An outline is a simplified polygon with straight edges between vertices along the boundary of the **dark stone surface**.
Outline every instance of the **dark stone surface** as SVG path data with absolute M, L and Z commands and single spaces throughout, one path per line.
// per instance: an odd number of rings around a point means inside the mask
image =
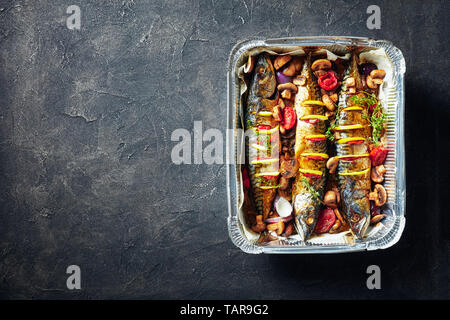
M 0 2 L 0 298 L 74 299 L 79 298 L 250 298 L 254 299 L 355 298 L 448 298 L 449 213 L 445 202 L 450 192 L 448 185 L 448 129 L 450 117 L 448 83 L 450 50 L 448 43 L 450 6 L 448 1 L 299 1 L 283 2 L 246 0 L 236 1 L 36 1 Z M 401 241 L 389 250 L 341 255 L 246 255 L 227 239 L 225 165 L 175 165 L 171 163 L 171 132 L 177 128 L 192 130 L 194 120 L 202 120 L 204 129 L 218 128 L 224 132 L 226 108 L 226 67 L 230 50 L 238 40 L 254 37 L 281 37 L 303 35 L 354 35 L 390 40 L 403 51 L 406 61 L 407 225 Z M 82 272 L 82 291 L 66 290 L 66 267 L 72 264 L 80 265 Z M 380 265 L 382 272 L 382 290 L 371 291 L 366 288 L 366 267 L 372 264 Z M 82 13 L 81 31 L 66 28 L 66 8 L 73 3 L 79 5 Z M 371 4 L 379 4 L 382 12 L 382 30 L 368 30 L 366 9 Z

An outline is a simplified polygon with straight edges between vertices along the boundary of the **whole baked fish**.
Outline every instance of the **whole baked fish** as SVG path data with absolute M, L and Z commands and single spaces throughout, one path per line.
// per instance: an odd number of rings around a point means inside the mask
M 249 178 L 250 178 L 257 214 L 262 215 L 265 220 L 272 209 L 274 199 L 277 192 L 279 172 L 279 153 L 280 149 L 279 126 L 272 116 L 273 109 L 277 103 L 278 97 L 270 99 L 276 93 L 276 80 L 274 68 L 272 62 L 266 54 L 260 54 L 257 59 L 250 83 L 245 119 L 246 136 L 249 140 L 246 144 L 248 159 Z
M 336 151 L 339 162 L 337 167 L 338 183 L 341 196 L 343 209 L 346 215 L 353 233 L 360 239 L 362 239 L 370 223 L 370 205 L 369 196 L 371 185 L 371 165 L 369 157 L 369 139 L 371 135 L 368 118 L 369 116 L 367 107 L 364 103 L 360 104 L 358 100 L 363 99 L 366 95 L 363 91 L 363 86 L 361 77 L 358 70 L 358 56 L 355 51 L 352 55 L 351 62 L 346 72 L 340 94 L 338 112 L 335 123 Z
M 317 80 L 312 73 L 311 66 L 311 53 L 309 53 L 303 66 L 298 87 L 298 91 L 295 98 L 295 109 L 298 121 L 297 123 L 295 143 L 295 158 L 298 162 L 299 166 L 299 171 L 296 176 L 293 188 L 293 195 L 292 195 L 296 219 L 298 223 L 298 231 L 303 241 L 307 240 L 310 235 L 314 230 L 320 208 L 322 204 L 321 200 L 323 197 L 326 178 L 326 161 L 328 158 L 327 152 L 326 123 L 327 118 L 324 114 L 324 105 L 320 99 L 320 90 L 317 84 Z

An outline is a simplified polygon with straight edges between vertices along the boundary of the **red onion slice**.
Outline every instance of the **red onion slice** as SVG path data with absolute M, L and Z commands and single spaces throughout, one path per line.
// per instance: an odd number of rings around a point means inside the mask
M 276 79 L 278 84 L 282 84 L 287 83 L 292 81 L 292 77 L 291 77 L 284 75 L 281 71 L 277 71 L 279 72 L 276 72 Z
M 292 215 L 291 215 L 287 217 L 275 217 L 266 219 L 265 222 L 269 224 L 276 223 L 281 222 L 279 221 L 287 222 L 291 220 L 292 220 Z

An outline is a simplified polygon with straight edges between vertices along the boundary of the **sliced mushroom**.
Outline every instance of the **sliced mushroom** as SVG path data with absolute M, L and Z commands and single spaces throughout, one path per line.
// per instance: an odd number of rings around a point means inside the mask
M 376 89 L 378 85 L 375 83 L 374 82 L 371 76 L 369 74 L 366 78 L 366 82 L 368 87 L 372 89 Z
M 340 227 L 341 227 L 341 222 L 340 220 L 336 220 L 336 221 L 332 227 L 329 232 L 331 234 L 333 234 L 338 232 Z
M 326 107 L 329 111 L 334 111 L 335 109 L 335 105 L 333 101 L 331 99 L 327 94 L 325 94 L 322 96 L 322 100 Z
M 338 99 L 338 97 L 337 93 L 333 93 L 335 94 L 330 95 L 330 99 L 334 102 L 332 103 L 337 103 Z
M 292 64 L 294 64 L 296 72 L 299 72 L 300 71 L 302 67 L 302 63 L 300 58 L 297 57 L 293 59 Z
M 337 202 L 339 205 L 340 201 L 340 193 L 338 189 L 336 188 L 332 188 L 332 190 L 336 193 L 337 197 Z
M 376 70 L 372 70 L 370 74 L 370 77 L 373 79 L 379 79 L 383 80 L 386 74 L 386 72 L 382 69 L 378 69 Z
M 298 86 L 305 86 L 306 84 L 306 80 L 305 76 L 301 75 L 298 75 L 297 77 L 293 79 L 293 84 L 297 85 Z
M 267 229 L 270 231 L 272 231 L 276 232 L 277 235 L 281 235 L 283 233 L 284 229 L 284 223 L 283 221 L 279 221 L 279 222 L 267 225 Z
M 371 218 L 370 223 L 371 224 L 375 224 L 379 222 L 380 221 L 385 218 L 385 215 L 383 214 L 378 214 L 380 215 L 376 215 Z
M 290 82 L 287 83 L 279 84 L 277 87 L 278 90 L 281 91 L 285 90 L 289 90 L 295 93 L 297 93 L 298 89 L 297 86 Z
M 311 67 L 311 68 L 313 71 L 322 70 L 327 70 L 331 69 L 331 62 L 327 59 L 319 59 L 315 61 L 314 62 Z
M 346 83 L 346 85 L 349 89 L 351 87 L 355 87 L 355 79 L 352 77 L 348 77 L 350 78 L 347 78 Z
M 278 70 L 291 60 L 293 58 L 289 55 L 280 55 L 282 56 L 278 56 L 274 61 L 274 67 L 277 71 Z
M 385 204 L 387 200 L 387 193 L 384 187 L 380 184 L 376 184 L 374 187 L 374 191 L 370 193 L 369 194 L 369 200 L 375 201 L 375 205 L 377 206 L 381 206 Z
M 384 165 L 379 165 L 374 168 L 371 173 L 371 178 L 375 183 L 379 183 L 383 182 L 384 178 L 384 175 L 386 171 Z
M 339 159 L 336 157 L 333 157 L 329 158 L 326 164 L 326 166 L 329 170 L 329 173 L 332 174 L 334 173 L 336 169 L 339 162 Z
M 249 73 L 253 70 L 255 63 L 255 57 L 253 56 L 249 56 L 248 59 L 247 63 L 244 67 L 244 73 L 248 74 Z
M 291 77 L 295 75 L 296 73 L 295 65 L 291 62 L 282 72 L 285 76 L 287 76 Z
M 288 100 L 292 99 L 293 95 L 292 97 L 292 92 L 290 90 L 286 89 L 282 91 L 281 96 L 283 98 Z
M 255 232 L 259 233 L 263 232 L 266 228 L 266 224 L 263 221 L 263 216 L 261 215 L 257 215 L 256 218 L 256 225 L 252 226 L 251 229 Z

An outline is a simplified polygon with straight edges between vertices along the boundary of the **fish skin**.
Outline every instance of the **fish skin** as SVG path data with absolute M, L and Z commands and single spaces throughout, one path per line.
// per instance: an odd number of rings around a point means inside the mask
M 298 91 L 295 98 L 295 109 L 297 117 L 297 122 L 295 142 L 295 158 L 298 162 L 300 168 L 305 169 L 321 170 L 323 174 L 321 178 L 308 178 L 298 171 L 293 186 L 292 197 L 298 232 L 303 241 L 306 241 L 314 230 L 322 203 L 320 201 L 323 197 L 326 179 L 326 160 L 309 160 L 300 155 L 305 152 L 322 153 L 327 153 L 327 141 L 309 141 L 304 138 L 308 135 L 319 134 L 325 134 L 326 130 L 326 121 L 318 121 L 315 125 L 299 120 L 302 116 L 315 114 L 324 115 L 324 106 L 302 106 L 301 103 L 306 100 L 320 100 L 320 89 L 317 84 L 317 81 L 311 71 L 311 53 L 309 53 L 303 65 L 301 73 L 306 79 L 306 86 L 298 86 Z M 307 187 L 304 179 L 306 179 L 313 190 L 317 193 L 319 197 L 315 197 Z M 310 222 L 312 217 L 312 223 L 307 224 L 308 218 Z
M 277 188 L 271 189 L 261 189 L 260 186 L 268 184 L 268 180 L 263 177 L 256 177 L 257 174 L 263 172 L 279 171 L 279 156 L 280 144 L 279 130 L 275 130 L 271 135 L 258 134 L 254 129 L 260 125 L 268 125 L 272 128 L 276 128 L 278 124 L 272 116 L 262 116 L 257 113 L 261 111 L 268 111 L 272 112 L 278 101 L 278 93 L 276 93 L 276 79 L 273 65 L 269 57 L 265 54 L 260 54 L 257 59 L 252 77 L 250 83 L 245 119 L 246 138 L 246 153 L 248 156 L 248 168 L 257 215 L 262 215 L 265 220 L 272 209 L 275 196 L 277 192 Z M 264 151 L 255 149 L 251 145 L 264 138 L 270 138 L 270 150 Z M 278 161 L 270 164 L 263 164 L 255 165 L 250 162 L 257 157 L 270 158 L 276 158 Z M 278 177 L 275 177 L 273 184 L 277 184 Z M 277 96 L 273 99 L 269 99 L 275 94 Z
M 351 228 L 353 232 L 359 239 L 363 238 L 370 223 L 370 205 L 369 196 L 371 185 L 371 176 L 370 171 L 371 165 L 369 157 L 365 157 L 350 161 L 346 161 L 340 160 L 337 168 L 339 189 L 341 194 L 342 206 Z M 355 95 L 360 96 L 365 95 L 357 92 L 363 89 L 362 81 L 358 69 L 358 54 L 353 51 L 351 60 L 344 79 L 340 94 L 338 111 L 339 117 L 336 122 L 337 126 L 356 124 L 362 124 L 365 128 L 342 131 L 340 133 L 340 138 L 355 137 L 363 137 L 366 139 L 364 143 L 358 145 L 340 144 L 336 144 L 336 155 L 340 156 L 369 153 L 369 137 L 371 137 L 371 132 L 368 120 L 368 112 L 367 107 L 355 104 L 350 98 Z M 356 94 L 350 94 L 346 92 L 346 79 L 352 76 L 355 80 Z M 362 175 L 347 176 L 339 175 L 339 173 L 360 171 L 369 168 L 368 172 Z M 345 107 L 358 106 L 363 107 L 363 111 L 342 111 Z

